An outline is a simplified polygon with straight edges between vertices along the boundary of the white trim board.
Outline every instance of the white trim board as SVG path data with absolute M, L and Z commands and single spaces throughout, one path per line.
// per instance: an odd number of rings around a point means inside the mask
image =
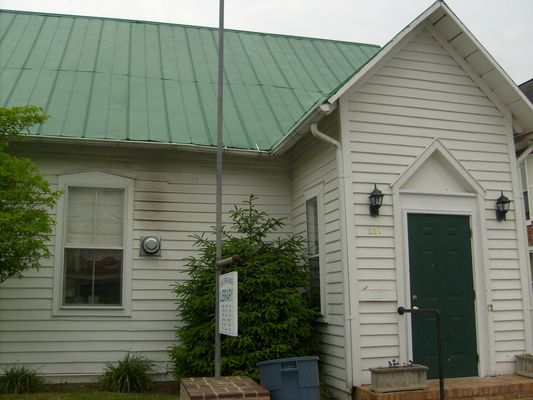
M 411 213 L 421 213 L 447 215 L 461 215 L 469 217 L 472 231 L 472 260 L 474 287 L 476 292 L 475 311 L 477 349 L 479 356 L 479 376 L 486 376 L 496 372 L 495 355 L 492 324 L 487 312 L 489 301 L 487 289 L 487 277 L 483 267 L 486 251 L 482 234 L 484 230 L 479 210 L 480 204 L 476 198 L 468 197 L 460 197 L 450 198 L 450 196 L 405 194 L 396 192 L 395 197 L 395 221 L 402 221 L 395 228 L 398 253 L 396 259 L 400 281 L 398 285 L 398 294 L 399 304 L 410 308 L 410 292 L 407 215 Z M 412 360 L 412 337 L 410 317 L 399 317 L 400 327 L 400 355 Z
M 435 154 L 440 155 L 449 165 L 455 171 L 457 175 L 461 177 L 469 188 L 471 193 L 476 193 L 484 197 L 485 195 L 485 190 L 447 149 L 439 139 L 435 138 L 432 142 L 406 169 L 391 185 L 392 191 L 393 193 L 399 191 L 406 183 L 420 168 L 427 160 Z
M 99 171 L 87 171 L 78 173 L 70 173 L 58 176 L 58 189 L 64 191 L 57 204 L 57 212 L 56 235 L 54 257 L 54 269 L 52 315 L 56 317 L 82 317 L 86 318 L 97 317 L 131 317 L 132 254 L 133 228 L 133 208 L 134 180 Z M 124 241 L 122 289 L 122 306 L 62 306 L 63 283 L 64 235 L 66 223 L 67 201 L 68 186 L 87 187 L 110 188 L 124 189 Z

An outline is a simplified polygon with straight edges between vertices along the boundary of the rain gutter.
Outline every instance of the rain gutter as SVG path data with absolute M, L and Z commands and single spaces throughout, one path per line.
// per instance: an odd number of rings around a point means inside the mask
M 273 157 L 280 156 L 292 147 L 292 145 L 300 139 L 308 134 L 311 125 L 320 121 L 325 115 L 330 113 L 326 111 L 329 107 L 333 107 L 330 112 L 334 110 L 337 107 L 330 104 L 326 103 L 325 104 L 321 104 L 313 108 L 305 118 L 298 123 L 294 129 L 279 142 L 275 144 L 269 154 Z
M 344 326 L 345 332 L 344 336 L 345 342 L 346 366 L 346 383 L 348 388 L 352 388 L 353 384 L 352 345 L 351 334 L 352 312 L 350 290 L 350 272 L 347 252 L 348 244 L 347 233 L 348 231 L 346 213 L 346 202 L 345 189 L 347 177 L 344 172 L 343 148 L 340 142 L 332 138 L 319 130 L 318 121 L 311 123 L 310 128 L 311 134 L 317 139 L 332 145 L 336 147 L 337 174 L 339 193 L 339 210 L 341 242 L 341 260 L 343 267 L 343 286 L 344 308 Z M 326 104 L 322 104 L 318 109 L 321 118 L 329 114 L 335 110 L 336 105 Z
M 519 166 L 533 151 L 533 144 L 531 143 L 529 143 L 527 148 L 521 153 L 519 157 L 517 157 L 517 165 Z
M 196 152 L 216 154 L 217 148 L 212 146 L 162 142 L 134 141 L 111 139 L 97 139 L 62 137 L 36 135 L 29 137 L 31 142 L 41 142 L 67 144 L 95 145 L 117 148 L 139 148 L 162 149 L 180 150 Z M 269 158 L 271 155 L 271 151 L 248 149 L 238 149 L 225 147 L 223 152 L 226 154 L 252 157 L 257 158 Z
M 31 142 L 42 142 L 66 144 L 87 145 L 94 145 L 119 148 L 136 148 L 167 149 L 216 154 L 217 146 L 178 143 L 146 141 L 136 140 L 111 139 L 70 137 L 35 135 L 29 136 Z M 314 106 L 308 114 L 295 125 L 289 134 L 285 136 L 269 150 L 252 149 L 224 148 L 224 154 L 260 158 L 274 158 L 280 156 L 290 149 L 294 144 L 303 137 L 309 134 L 310 126 L 320 121 L 324 115 L 328 114 L 336 108 L 336 104 L 328 102 Z M 326 111 L 331 108 L 331 111 Z

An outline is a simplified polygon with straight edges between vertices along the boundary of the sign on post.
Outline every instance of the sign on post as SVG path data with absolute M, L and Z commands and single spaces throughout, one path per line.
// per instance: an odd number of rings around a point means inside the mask
M 238 336 L 238 273 L 234 271 L 220 275 L 219 294 L 219 308 L 220 312 L 219 325 L 219 333 L 230 336 Z

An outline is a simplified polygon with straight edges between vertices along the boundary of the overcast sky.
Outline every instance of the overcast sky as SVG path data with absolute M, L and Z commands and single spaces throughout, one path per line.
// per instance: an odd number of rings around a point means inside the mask
M 433 3 L 432 0 L 225 0 L 225 24 L 227 28 L 350 41 L 383 45 Z M 517 84 L 533 78 L 533 0 L 447 0 L 447 4 Z M 204 26 L 218 26 L 218 0 L 0 0 L 0 8 L 38 11 L 58 13 L 168 22 Z

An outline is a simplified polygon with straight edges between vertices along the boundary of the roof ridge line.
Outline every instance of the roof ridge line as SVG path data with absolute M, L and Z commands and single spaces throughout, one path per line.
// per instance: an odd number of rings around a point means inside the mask
M 214 27 L 198 25 L 184 24 L 170 22 L 120 18 L 89 15 L 67 14 L 36 11 L 23 10 L 0 8 L 0 12 L 7 12 L 12 13 L 38 15 L 50 17 L 61 17 L 84 18 L 106 20 L 121 22 L 163 25 L 197 29 L 218 30 L 218 27 Z M 296 39 L 321 41 L 343 43 L 364 46 L 381 48 L 382 46 L 375 44 L 334 39 L 321 38 L 305 36 L 255 31 L 250 31 L 238 29 L 225 28 L 225 32 L 230 32 L 248 34 L 279 37 L 284 37 Z

